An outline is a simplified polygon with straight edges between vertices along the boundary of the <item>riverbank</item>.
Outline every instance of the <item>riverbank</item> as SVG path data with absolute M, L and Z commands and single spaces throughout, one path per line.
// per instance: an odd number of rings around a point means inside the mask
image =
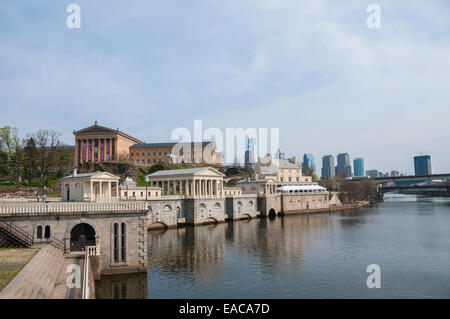
M 336 206 L 330 206 L 329 208 L 311 209 L 307 210 L 291 211 L 283 213 L 286 215 L 301 214 L 329 213 L 338 212 L 349 210 L 357 209 L 367 207 L 373 204 L 369 201 L 360 201 L 362 202 L 357 202 L 352 204 L 348 204 Z

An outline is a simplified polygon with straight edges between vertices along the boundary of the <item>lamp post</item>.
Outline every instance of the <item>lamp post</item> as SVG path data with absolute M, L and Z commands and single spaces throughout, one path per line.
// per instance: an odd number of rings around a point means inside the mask
M 148 190 L 148 185 L 149 177 L 147 176 L 145 177 L 146 187 L 146 201 L 148 201 L 148 193 L 147 188 Z

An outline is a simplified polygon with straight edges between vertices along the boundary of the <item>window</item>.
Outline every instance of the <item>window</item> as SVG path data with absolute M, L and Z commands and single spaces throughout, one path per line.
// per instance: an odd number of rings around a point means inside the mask
M 293 181 L 292 180 L 291 176 L 290 178 L 289 176 L 289 182 Z
M 145 154 L 146 153 L 142 152 L 142 156 L 145 156 Z
M 143 197 L 144 195 L 143 196 L 144 193 L 142 191 L 140 196 Z
M 46 239 L 50 238 L 50 227 L 51 226 L 47 225 L 45 227 L 45 232 L 44 236 Z
M 114 227 L 114 232 L 113 237 L 114 235 L 113 242 L 113 256 L 114 262 L 118 262 L 119 260 L 119 227 L 118 223 L 115 223 L 113 227 Z
M 122 262 L 126 261 L 126 225 L 127 224 L 123 223 L 121 225 L 121 254 L 120 258 Z
M 40 226 L 37 226 L 37 237 L 38 239 L 42 239 L 42 226 L 38 225 Z
M 136 196 L 134 190 L 132 193 L 132 197 L 135 197 Z
M 159 156 L 161 156 L 161 152 L 159 152 Z
M 147 152 L 147 156 L 150 156 L 150 152 Z
M 296 177 L 296 181 L 299 182 L 299 177 Z
M 284 178 L 282 175 L 280 178 L 281 183 L 282 181 L 283 183 Z

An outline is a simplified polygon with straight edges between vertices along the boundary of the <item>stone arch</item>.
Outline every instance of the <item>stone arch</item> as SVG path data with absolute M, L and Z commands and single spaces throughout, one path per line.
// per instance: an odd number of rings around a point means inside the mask
M 66 226 L 65 234 L 64 238 L 66 241 L 67 246 L 70 247 L 70 234 L 72 229 L 77 225 L 82 223 L 90 225 L 95 231 L 96 243 L 100 243 L 100 233 L 101 235 L 100 229 L 96 223 L 90 219 L 83 218 L 79 218 L 81 219 L 74 220 L 67 223 Z
M 155 222 L 151 224 L 147 227 L 148 230 L 161 229 L 167 229 L 169 228 L 168 225 L 163 222 L 159 221 L 157 222 Z
M 253 206 L 254 204 L 254 203 L 251 199 L 248 203 L 249 206 Z
M 166 204 L 163 208 L 163 211 L 166 212 L 172 211 L 172 206 L 167 204 L 167 206 Z
M 204 203 L 200 203 L 199 205 L 199 209 L 206 209 L 206 205 Z
M 249 215 L 251 214 L 244 213 L 243 216 L 245 218 L 249 220 L 250 220 L 253 218 Z
M 207 222 L 211 222 L 212 223 L 217 224 L 219 223 L 217 219 L 215 217 L 209 216 L 206 220 Z
M 214 209 L 220 209 L 221 208 L 221 204 L 218 202 L 217 201 L 214 205 Z
M 95 230 L 92 226 L 87 223 L 78 223 L 71 229 L 70 234 L 70 251 L 84 251 L 86 246 L 95 246 L 97 243 L 97 234 Z
M 271 208 L 269 211 L 268 215 L 271 216 L 276 216 L 276 212 L 275 209 Z

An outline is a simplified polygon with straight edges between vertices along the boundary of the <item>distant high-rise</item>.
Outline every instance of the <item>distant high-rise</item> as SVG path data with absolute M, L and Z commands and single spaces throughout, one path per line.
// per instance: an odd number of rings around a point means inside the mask
M 303 157 L 303 161 L 301 165 L 302 166 L 303 174 L 306 175 L 311 175 L 311 174 L 316 172 L 316 169 L 314 157 L 311 153 L 305 153 Z
M 353 162 L 354 164 L 354 176 L 357 177 L 363 177 L 364 175 L 364 159 L 362 158 L 355 158 Z
M 351 176 L 352 175 L 350 161 L 350 157 L 348 153 L 340 153 L 342 154 L 338 154 L 337 158 L 336 175 L 346 178 Z
M 324 179 L 331 178 L 335 176 L 335 172 L 334 159 L 333 155 L 327 155 L 322 158 L 322 172 L 321 170 L 322 175 L 322 179 Z
M 247 141 L 247 145 L 245 153 L 245 167 L 251 167 L 255 166 L 255 151 L 256 139 L 254 138 L 248 138 Z
M 432 174 L 431 167 L 431 159 L 430 155 L 423 155 L 419 156 L 415 156 L 414 159 L 414 166 L 415 174 L 416 176 L 421 175 L 430 175 Z
M 394 170 L 390 172 L 390 176 L 393 177 L 400 176 L 400 172 L 396 170 Z
M 374 169 L 372 170 L 367 170 L 366 172 L 366 176 L 370 177 L 371 178 L 377 178 L 379 177 L 379 173 L 378 170 Z

